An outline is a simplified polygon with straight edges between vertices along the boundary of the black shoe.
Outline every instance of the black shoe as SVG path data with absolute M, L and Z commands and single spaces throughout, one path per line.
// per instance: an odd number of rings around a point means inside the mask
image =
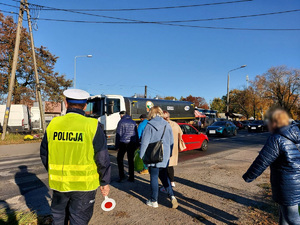
M 129 177 L 128 182 L 134 182 L 134 178 L 130 178 Z

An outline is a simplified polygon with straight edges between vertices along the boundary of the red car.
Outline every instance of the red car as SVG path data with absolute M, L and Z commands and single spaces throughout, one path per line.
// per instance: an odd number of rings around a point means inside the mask
M 245 128 L 243 124 L 239 121 L 233 121 L 233 122 L 237 128 L 238 127 L 240 129 L 244 129 Z
M 202 151 L 206 151 L 208 148 L 208 140 L 209 142 L 207 135 L 201 133 L 194 127 L 193 126 L 186 123 L 178 123 L 181 128 L 183 132 L 183 137 L 182 135 L 183 141 L 184 141 L 187 148 L 184 150 L 182 151 L 187 151 L 197 149 L 201 149 Z

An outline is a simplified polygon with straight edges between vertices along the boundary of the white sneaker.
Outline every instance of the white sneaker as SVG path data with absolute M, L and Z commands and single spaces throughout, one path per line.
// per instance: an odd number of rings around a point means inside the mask
M 168 193 L 166 189 L 163 187 L 161 187 L 160 190 L 161 192 L 167 194 Z
M 147 205 L 154 208 L 158 208 L 158 202 L 157 201 L 155 202 L 150 201 L 152 200 L 147 200 L 146 205 Z
M 174 209 L 178 208 L 179 205 L 177 200 L 173 195 L 171 198 L 172 206 L 173 210 Z
M 175 187 L 175 182 L 171 182 L 171 186 L 174 187 Z

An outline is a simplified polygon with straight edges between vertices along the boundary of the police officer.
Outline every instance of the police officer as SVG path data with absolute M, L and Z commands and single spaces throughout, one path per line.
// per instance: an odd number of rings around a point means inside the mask
M 82 90 L 76 89 L 69 89 L 63 92 L 66 98 L 67 115 L 54 118 L 48 126 L 40 147 L 40 155 L 43 163 L 49 174 L 49 186 L 53 191 L 53 195 L 51 207 L 53 218 L 53 224 L 60 225 L 67 224 L 69 219 L 71 225 L 83 225 L 88 224 L 93 214 L 93 210 L 96 192 L 99 186 L 103 196 L 108 196 L 110 188 L 109 187 L 111 172 L 110 160 L 107 148 L 106 138 L 100 124 L 97 119 L 84 117 L 84 113 L 87 105 L 88 93 Z

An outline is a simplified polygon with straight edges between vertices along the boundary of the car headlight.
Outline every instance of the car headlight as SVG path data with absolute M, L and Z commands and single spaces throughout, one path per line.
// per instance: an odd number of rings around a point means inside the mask
M 261 127 L 261 125 L 258 125 L 258 127 Z
M 217 128 L 218 131 L 221 131 L 222 129 L 222 127 Z

